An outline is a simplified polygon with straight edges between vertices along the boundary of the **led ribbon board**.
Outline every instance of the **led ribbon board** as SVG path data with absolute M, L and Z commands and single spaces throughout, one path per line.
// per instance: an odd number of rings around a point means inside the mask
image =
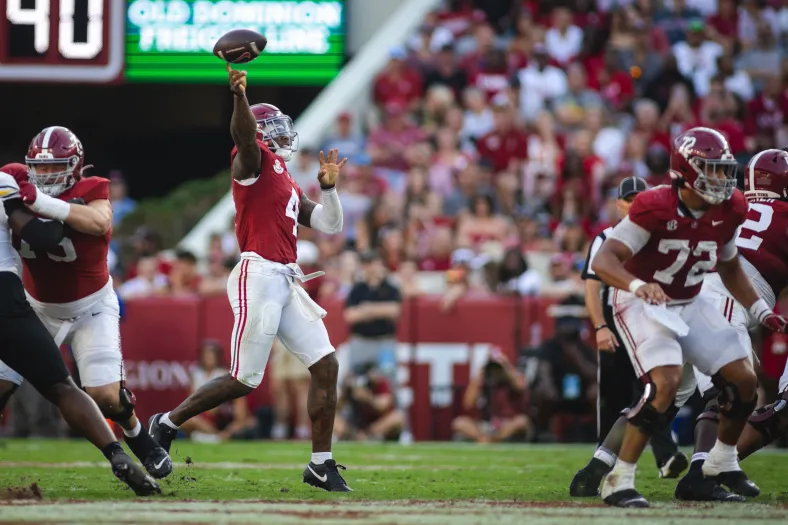
M 127 3 L 126 18 L 126 80 L 132 82 L 227 83 L 227 74 L 223 63 L 212 54 L 213 45 L 226 32 L 238 28 L 254 29 L 268 38 L 268 47 L 257 60 L 242 67 L 249 72 L 248 83 L 288 85 L 324 85 L 334 78 L 343 64 L 345 47 L 345 1 L 319 0 L 248 0 L 134 0 Z

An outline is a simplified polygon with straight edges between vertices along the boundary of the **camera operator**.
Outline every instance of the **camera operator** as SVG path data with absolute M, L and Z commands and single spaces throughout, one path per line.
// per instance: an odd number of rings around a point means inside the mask
M 480 443 L 499 442 L 518 437 L 524 437 L 531 426 L 525 411 L 527 392 L 525 380 L 499 348 L 494 348 L 487 363 L 471 380 L 465 391 L 463 398 L 463 407 L 465 414 L 455 418 L 452 424 L 452 430 L 457 437 L 472 440 Z
M 397 440 L 404 426 L 405 420 L 404 412 L 396 408 L 394 396 L 389 381 L 374 364 L 367 364 L 357 367 L 353 374 L 349 374 L 343 381 L 337 408 L 337 416 L 334 427 L 334 435 L 341 439 L 389 441 Z

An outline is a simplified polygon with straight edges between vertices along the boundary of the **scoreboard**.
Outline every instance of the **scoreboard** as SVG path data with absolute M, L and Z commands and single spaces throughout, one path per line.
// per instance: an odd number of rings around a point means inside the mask
M 245 28 L 256 30 L 268 36 L 269 46 L 258 60 L 245 66 L 250 73 L 248 82 L 289 85 L 317 85 L 329 83 L 344 65 L 346 0 L 0 0 L 0 81 L 75 82 L 79 83 L 152 82 L 226 83 L 226 72 L 219 60 L 210 53 L 219 36 L 232 29 Z

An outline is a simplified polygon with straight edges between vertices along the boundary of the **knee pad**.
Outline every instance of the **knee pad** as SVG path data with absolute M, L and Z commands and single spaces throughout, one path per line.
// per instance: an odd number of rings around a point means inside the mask
M 773 441 L 788 429 L 788 393 L 782 393 L 775 402 L 757 409 L 748 419 L 749 424 L 765 436 L 769 442 Z
M 670 422 L 678 410 L 673 406 L 666 412 L 659 412 L 651 403 L 656 394 L 656 386 L 652 383 L 647 383 L 643 397 L 627 412 L 626 417 L 628 421 L 648 435 L 652 435 L 664 429 Z
M 696 419 L 696 423 L 702 420 L 706 420 L 718 422 L 719 420 L 720 409 L 717 397 L 719 393 L 716 388 L 712 388 L 704 397 L 705 405 L 703 410 Z M 713 391 L 714 397 L 707 398 L 710 391 Z
M 742 400 L 738 389 L 736 385 L 727 381 L 718 373 L 712 378 L 716 387 L 720 390 L 717 399 L 719 406 L 719 412 L 724 415 L 733 419 L 737 419 L 746 418 L 752 414 L 757 404 L 757 396 L 749 401 Z
M 104 413 L 105 417 L 117 423 L 126 423 L 133 414 L 136 404 L 136 396 L 128 389 L 125 386 L 121 385 L 119 396 L 121 411 L 110 414 Z

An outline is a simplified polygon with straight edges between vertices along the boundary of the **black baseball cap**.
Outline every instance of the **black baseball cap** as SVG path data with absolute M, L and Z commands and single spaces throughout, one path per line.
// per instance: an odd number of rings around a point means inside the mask
M 648 184 L 643 178 L 635 176 L 625 178 L 621 181 L 618 187 L 618 199 L 624 199 L 632 195 L 635 195 L 648 189 Z

